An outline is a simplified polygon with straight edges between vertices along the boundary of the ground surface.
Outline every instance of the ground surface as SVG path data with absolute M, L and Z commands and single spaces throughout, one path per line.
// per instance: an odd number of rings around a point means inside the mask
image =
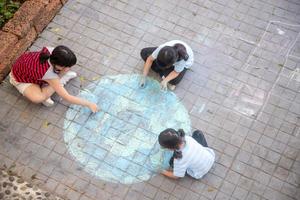
M 132 184 L 114 183 L 102 180 L 98 176 L 85 169 L 88 163 L 78 162 L 65 142 L 66 120 L 70 120 L 66 114 L 70 111 L 67 103 L 56 97 L 57 104 L 51 108 L 31 104 L 22 97 L 5 81 L 0 88 L 0 162 L 7 165 L 16 164 L 15 170 L 29 181 L 32 176 L 37 177 L 32 181 L 45 189 L 70 199 L 187 199 L 273 199 L 283 200 L 300 199 L 300 118 L 300 71 L 300 24 L 300 4 L 298 0 L 285 1 L 281 0 L 249 1 L 243 0 L 155 1 L 118 1 L 74 0 L 67 3 L 32 46 L 30 50 L 36 50 L 46 46 L 65 44 L 75 51 L 78 58 L 78 65 L 74 68 L 81 76 L 70 83 L 67 88 L 71 93 L 76 94 L 102 79 L 104 75 L 131 74 L 140 73 L 143 63 L 139 56 L 140 49 L 147 46 L 156 46 L 170 39 L 180 39 L 190 44 L 195 54 L 195 62 L 192 71 L 188 71 L 184 79 L 176 89 L 175 93 L 188 111 L 193 129 L 199 128 L 205 132 L 209 145 L 216 151 L 217 159 L 212 170 L 200 181 L 187 178 L 177 181 L 173 181 L 155 174 L 148 180 Z M 123 169 L 133 176 L 135 170 Z
M 11 171 L 11 169 L 4 169 L 3 167 L 0 171 L 0 199 L 3 200 L 25 200 L 29 199 L 50 200 L 63 200 L 60 198 L 55 196 L 49 192 L 41 190 L 41 189 L 27 182 L 21 177 Z

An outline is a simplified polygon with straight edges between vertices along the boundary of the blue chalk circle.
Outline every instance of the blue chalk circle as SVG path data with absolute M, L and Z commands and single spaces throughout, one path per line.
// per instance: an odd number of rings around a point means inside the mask
M 187 111 L 183 105 L 173 92 L 169 91 L 161 91 L 159 82 L 151 78 L 147 77 L 147 84 L 145 88 L 140 88 L 139 84 L 141 77 L 140 75 L 117 75 L 115 76 L 104 76 L 99 80 L 92 83 L 86 88 L 81 91 L 78 96 L 89 100 L 96 103 L 102 109 L 97 113 L 92 115 L 91 111 L 84 107 L 73 105 L 67 110 L 64 122 L 64 140 L 69 152 L 85 171 L 93 176 L 102 180 L 117 183 L 130 184 L 145 181 L 156 175 L 159 169 L 166 168 L 173 152 L 160 148 L 157 140 L 159 133 L 165 129 L 171 127 L 177 129 L 182 128 L 189 134 L 191 127 L 189 116 Z

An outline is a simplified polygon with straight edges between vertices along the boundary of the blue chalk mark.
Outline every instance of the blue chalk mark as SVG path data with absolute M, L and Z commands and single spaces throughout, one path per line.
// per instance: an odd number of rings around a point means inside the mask
M 116 160 L 116 164 L 115 162 L 117 168 L 122 169 L 120 170 L 126 171 L 126 170 L 130 164 L 132 162 L 122 157 L 120 157 Z
M 71 155 L 81 164 L 83 169 L 94 176 L 107 181 L 128 184 L 144 181 L 149 179 L 156 174 L 159 169 L 167 167 L 172 152 L 162 149 L 157 142 L 158 134 L 163 130 L 171 127 L 176 129 L 183 128 L 186 132 L 190 132 L 190 120 L 187 111 L 173 92 L 162 92 L 159 83 L 153 79 L 148 78 L 146 87 L 142 89 L 139 87 L 140 75 L 118 75 L 104 77 L 83 89 L 78 96 L 89 100 L 96 103 L 101 108 L 100 112 L 93 114 L 86 108 L 75 105 L 70 106 L 65 116 L 64 131 L 64 140 Z

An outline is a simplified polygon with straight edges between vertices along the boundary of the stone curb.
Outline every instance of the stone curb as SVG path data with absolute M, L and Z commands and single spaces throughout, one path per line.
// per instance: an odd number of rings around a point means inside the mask
M 14 17 L 8 21 L 0 31 L 0 83 L 5 79 L 11 68 L 11 66 L 20 55 L 27 50 L 37 37 L 53 18 L 60 9 L 68 0 L 26 0 L 19 9 L 14 15 Z

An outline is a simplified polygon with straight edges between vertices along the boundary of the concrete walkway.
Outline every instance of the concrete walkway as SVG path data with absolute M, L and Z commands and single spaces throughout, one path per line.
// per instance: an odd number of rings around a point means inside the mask
M 16 164 L 15 170 L 29 180 L 35 174 L 35 182 L 43 188 L 67 199 L 78 200 L 109 200 L 147 200 L 151 199 L 174 200 L 205 200 L 209 199 L 224 200 L 230 199 L 251 200 L 300 200 L 300 25 L 300 2 L 296 0 L 184 0 L 69 0 L 32 46 L 29 50 L 38 50 L 45 46 L 67 45 L 77 54 L 78 64 L 73 68 L 81 75 L 67 86 L 68 91 L 75 94 L 106 75 L 129 74 L 141 73 L 143 65 L 139 52 L 143 47 L 156 46 L 171 39 L 180 39 L 191 45 L 195 55 L 195 63 L 174 92 L 188 110 L 193 128 L 205 131 L 209 146 L 215 150 L 217 159 L 213 168 L 201 181 L 188 178 L 174 181 L 159 175 L 155 175 L 146 181 L 130 184 L 115 183 L 104 181 L 85 170 L 83 165 L 70 154 L 64 139 L 64 128 L 66 120 L 70 120 L 66 115 L 68 104 L 56 96 L 56 106 L 49 108 L 32 104 L 23 98 L 6 80 L 0 87 L 0 164 Z

